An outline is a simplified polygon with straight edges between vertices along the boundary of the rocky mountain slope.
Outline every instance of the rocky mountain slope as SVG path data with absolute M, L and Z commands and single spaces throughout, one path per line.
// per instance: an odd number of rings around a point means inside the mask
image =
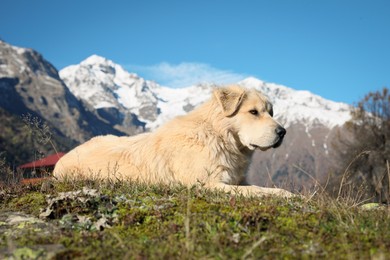
M 0 107 L 3 111 L 2 114 L 2 131 L 0 137 L 2 144 L 1 151 L 9 151 L 12 141 L 5 130 L 15 128 L 15 124 L 11 125 L 7 125 L 8 123 L 18 121 L 20 126 L 35 128 L 26 130 L 18 129 L 18 133 L 29 131 L 42 132 L 42 128 L 45 124 L 50 130 L 50 137 L 59 146 L 58 149 L 68 149 L 77 143 L 82 142 L 95 135 L 108 133 L 123 134 L 123 133 L 112 128 L 110 124 L 102 119 L 97 117 L 74 96 L 65 85 L 60 78 L 56 69 L 37 52 L 31 49 L 19 48 L 0 41 Z M 8 158 L 16 159 L 15 163 L 19 163 L 23 160 L 35 159 L 35 151 L 22 151 L 25 155 L 29 154 L 32 156 L 24 156 L 20 157 L 12 155 Z M 20 143 L 25 143 L 26 137 L 20 137 L 23 135 L 16 135 L 12 139 L 21 138 Z M 30 136 L 30 138 L 40 139 L 40 136 Z M 49 147 L 43 151 L 54 150 Z M 23 122 L 22 118 L 27 118 L 27 122 Z M 21 151 L 24 149 L 22 145 L 19 149 Z

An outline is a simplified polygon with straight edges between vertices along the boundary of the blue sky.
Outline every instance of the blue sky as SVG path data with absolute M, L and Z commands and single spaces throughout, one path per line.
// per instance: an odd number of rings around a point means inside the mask
M 308 90 L 329 99 L 353 104 L 358 101 L 368 92 L 390 86 L 390 1 L 386 0 L 251 0 L 198 0 L 194 1 L 150 0 L 129 1 L 47 0 L 0 0 L 0 38 L 13 45 L 36 49 L 58 69 L 80 62 L 92 54 L 103 56 L 146 78 L 168 86 L 180 87 L 200 81 L 227 82 L 253 76 L 268 82 L 273 82 L 297 89 Z

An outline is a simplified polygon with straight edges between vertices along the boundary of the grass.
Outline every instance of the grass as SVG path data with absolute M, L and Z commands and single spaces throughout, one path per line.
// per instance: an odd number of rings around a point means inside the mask
M 261 259 L 285 258 L 290 259 L 315 259 L 319 258 L 344 259 L 383 259 L 390 258 L 390 217 L 388 208 L 384 206 L 369 210 L 342 200 L 330 199 L 323 192 L 307 198 L 284 199 L 275 197 L 250 198 L 207 190 L 199 187 L 187 188 L 179 185 L 175 186 L 158 185 L 150 186 L 134 183 L 113 183 L 88 180 L 79 180 L 5 187 L 0 192 L 0 254 L 1 258 L 20 259 L 109 259 Z M 23 213 L 26 220 L 11 224 L 8 217 L 16 212 Z

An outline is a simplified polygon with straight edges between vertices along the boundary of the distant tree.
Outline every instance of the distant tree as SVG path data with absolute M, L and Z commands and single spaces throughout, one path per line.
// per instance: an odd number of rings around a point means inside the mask
M 346 125 L 348 136 L 347 138 L 340 138 L 338 147 L 342 147 L 342 158 L 343 165 L 340 169 L 340 181 L 337 196 L 341 196 L 343 191 L 343 185 L 352 184 L 356 194 L 364 189 L 364 198 L 373 200 L 374 201 L 390 203 L 390 171 L 389 167 L 390 161 L 390 97 L 388 88 L 384 88 L 380 91 L 370 92 L 352 110 L 352 118 Z M 351 193 L 351 189 L 347 192 Z

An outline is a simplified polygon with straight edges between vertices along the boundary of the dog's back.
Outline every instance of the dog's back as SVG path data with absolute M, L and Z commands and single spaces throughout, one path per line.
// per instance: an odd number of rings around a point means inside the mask
M 111 135 L 101 136 L 95 137 L 83 144 L 75 148 L 61 158 L 56 165 L 53 174 L 55 178 L 61 179 L 66 176 L 85 177 L 90 178 L 92 176 L 100 179 L 109 177 L 120 178 L 121 172 L 119 165 L 122 165 L 124 160 L 132 158 L 126 158 L 126 151 L 128 151 L 130 147 L 135 147 L 138 141 L 145 138 L 147 134 L 142 134 L 132 137 L 119 137 Z

